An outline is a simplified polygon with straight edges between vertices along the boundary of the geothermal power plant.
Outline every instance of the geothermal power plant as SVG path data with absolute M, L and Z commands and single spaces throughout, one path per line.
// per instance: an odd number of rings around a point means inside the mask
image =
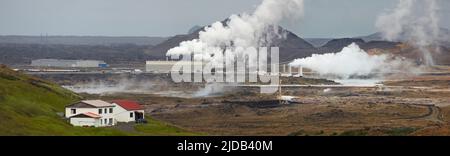
M 330 34 L 330 38 L 309 38 L 288 23 L 312 22 L 307 0 L 262 0 L 251 9 L 234 13 L 200 26 L 193 27 L 188 33 L 181 33 L 168 37 L 144 37 L 41 36 L 0 36 L 0 64 L 4 64 L 0 71 L 1 84 L 15 85 L 10 90 L 41 88 L 31 94 L 15 94 L 49 102 L 59 102 L 55 108 L 45 105 L 45 110 L 50 112 L 35 114 L 50 114 L 65 125 L 56 127 L 69 127 L 76 126 L 83 132 L 91 132 L 89 128 L 103 126 L 134 135 L 187 135 L 192 134 L 246 136 L 349 136 L 357 135 L 372 136 L 409 136 L 450 135 L 450 30 L 444 26 L 448 19 L 439 16 L 439 8 L 445 9 L 447 4 L 436 0 L 397 0 L 388 8 L 382 8 L 372 22 L 373 32 L 364 36 L 337 37 Z M 29 109 L 38 113 L 37 108 L 24 104 L 40 102 L 24 102 L 19 112 Z M 157 134 L 152 126 L 172 126 Z M 94 109 L 102 111 L 76 113 L 78 108 Z M 94 127 L 83 125 L 85 118 L 92 119 Z M 6 94 L 0 94 L 0 102 L 5 99 L 16 102 L 14 97 L 3 98 Z M 128 114 L 114 116 L 118 107 Z M 72 113 L 76 120 L 69 119 L 63 113 Z M 67 97 L 71 100 L 56 100 L 50 98 Z M 48 99 L 38 93 L 52 94 Z M 68 134 L 84 134 L 79 131 Z M 338 24 L 328 27 L 338 28 Z M 19 81 L 29 86 L 21 85 Z M 7 92 L 0 89 L 0 93 Z

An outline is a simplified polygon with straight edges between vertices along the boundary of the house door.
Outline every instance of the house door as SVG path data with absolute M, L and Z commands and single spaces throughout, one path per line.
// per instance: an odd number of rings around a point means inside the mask
M 140 112 L 135 112 L 135 121 L 137 121 L 144 118 L 144 114 Z

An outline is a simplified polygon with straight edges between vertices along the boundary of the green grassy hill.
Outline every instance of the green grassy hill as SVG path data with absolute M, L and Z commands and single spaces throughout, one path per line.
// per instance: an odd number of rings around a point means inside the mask
M 74 93 L 52 83 L 17 72 L 10 69 L 3 65 L 0 65 L 0 135 L 83 135 L 81 136 L 90 135 L 195 135 L 178 128 L 149 118 L 150 122 L 145 125 L 139 125 L 135 127 L 136 132 L 128 132 L 113 128 L 94 128 L 74 127 L 69 124 L 62 116 L 57 114 L 64 112 L 64 106 L 81 99 L 81 97 Z

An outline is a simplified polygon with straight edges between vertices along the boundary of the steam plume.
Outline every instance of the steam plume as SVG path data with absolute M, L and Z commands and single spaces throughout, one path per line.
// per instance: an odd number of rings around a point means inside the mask
M 422 51 L 423 55 L 424 62 L 428 65 L 434 65 L 434 63 L 429 47 L 436 44 L 439 39 L 440 31 L 439 23 L 440 21 L 437 11 L 439 10 L 438 4 L 438 0 L 399 0 L 396 8 L 390 11 L 379 16 L 376 22 L 376 27 L 382 34 L 385 39 L 392 41 L 400 41 L 405 40 L 417 47 Z
M 277 32 L 278 27 L 277 25 L 283 20 L 288 18 L 290 19 L 297 18 L 303 15 L 303 0 L 264 0 L 256 9 L 252 14 L 245 13 L 230 16 L 226 23 L 220 22 L 216 22 L 199 33 L 199 39 L 196 39 L 189 41 L 182 42 L 179 46 L 168 50 L 166 56 L 189 54 L 194 53 L 194 59 L 204 59 L 209 60 L 212 54 L 225 51 L 227 49 L 235 50 L 236 47 L 256 47 L 267 46 L 272 38 L 280 38 L 284 36 L 281 34 L 271 34 L 265 32 Z M 240 53 L 243 51 L 231 51 L 234 53 Z M 213 49 L 209 47 L 220 47 Z
M 322 75 L 330 75 L 335 76 L 346 79 L 355 76 L 369 76 L 373 75 L 386 73 L 393 72 L 397 70 L 409 70 L 413 69 L 411 63 L 405 60 L 398 59 L 394 59 L 388 55 L 383 54 L 381 55 L 369 55 L 356 44 L 352 42 L 352 44 L 344 48 L 341 52 L 335 53 L 321 54 L 323 55 L 315 54 L 312 56 L 307 58 L 297 59 L 290 63 L 290 66 L 301 66 L 312 70 Z

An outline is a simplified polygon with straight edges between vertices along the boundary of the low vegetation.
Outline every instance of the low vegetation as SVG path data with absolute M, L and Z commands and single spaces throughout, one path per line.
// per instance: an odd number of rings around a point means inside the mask
M 358 130 L 354 130 L 346 131 L 340 134 L 340 136 L 408 136 L 418 130 L 418 128 L 410 127 L 396 127 L 394 128 L 367 128 Z
M 150 117 L 146 117 L 147 121 L 148 119 L 148 124 L 139 124 L 135 126 L 136 131 L 140 133 L 154 135 L 163 135 L 161 136 L 170 135 L 183 136 L 187 136 L 200 135 L 197 133 L 188 132 L 175 126 L 153 119 Z

